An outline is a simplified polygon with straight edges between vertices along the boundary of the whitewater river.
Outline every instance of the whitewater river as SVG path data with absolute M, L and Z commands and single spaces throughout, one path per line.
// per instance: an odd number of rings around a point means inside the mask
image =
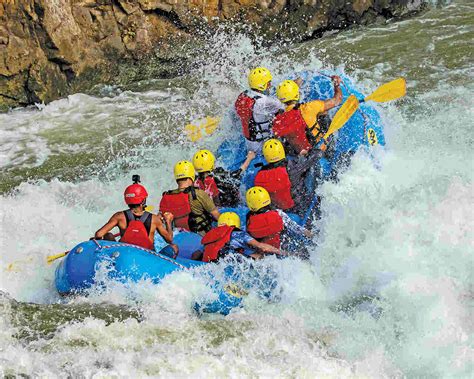
M 151 80 L 126 88 L 97 86 L 96 97 L 77 93 L 52 104 L 0 114 L 0 210 L 1 214 L 0 293 L 0 375 L 22 375 L 46 377 L 184 377 L 274 377 L 297 378 L 330 377 L 473 377 L 473 239 L 474 235 L 473 74 L 474 7 L 472 1 L 460 0 L 405 21 L 356 28 L 301 44 L 256 48 L 243 36 L 218 35 L 209 43 L 213 48 L 191 74 L 171 80 Z M 376 166 L 363 151 L 355 156 L 352 167 L 335 183 L 324 183 L 320 244 L 312 252 L 310 263 L 269 259 L 265 264 L 277 273 L 281 302 L 268 302 L 250 294 L 243 308 L 228 316 L 195 316 L 191 304 L 206 292 L 206 280 L 183 272 L 169 277 L 157 288 L 146 282 L 133 286 L 118 286 L 69 301 L 60 298 L 53 287 L 54 267 L 46 265 L 45 256 L 66 250 L 89 237 L 115 211 L 123 208 L 122 192 L 134 173 L 139 173 L 150 194 L 149 204 L 156 205 L 163 191 L 173 186 L 172 166 L 178 159 L 190 159 L 197 148 L 215 149 L 230 130 L 226 126 L 196 146 L 181 133 L 186 122 L 207 115 L 224 114 L 245 84 L 248 68 L 260 64 L 273 70 L 276 84 L 292 72 L 305 69 L 334 68 L 353 77 L 367 94 L 383 83 L 402 75 L 408 79 L 408 95 L 404 100 L 380 107 L 386 126 L 387 149 L 375 151 Z

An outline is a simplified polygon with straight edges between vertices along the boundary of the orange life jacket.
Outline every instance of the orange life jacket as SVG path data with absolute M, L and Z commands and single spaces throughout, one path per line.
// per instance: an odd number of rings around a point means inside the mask
M 272 129 L 275 136 L 285 138 L 298 154 L 303 150 L 307 150 L 311 149 L 312 145 L 308 139 L 307 132 L 308 127 L 297 104 L 293 109 L 277 114 L 273 121 Z
M 149 236 L 151 225 L 152 218 L 152 214 L 148 212 L 144 212 L 142 216 L 137 219 L 133 213 L 130 209 L 123 212 L 127 221 L 127 227 L 122 237 L 121 236 L 120 242 L 136 245 L 150 250 L 154 250 L 154 245 Z
M 216 182 L 213 176 L 209 175 L 205 177 L 204 181 L 203 181 L 198 177 L 195 182 L 195 187 L 205 191 L 208 195 L 214 199 L 218 198 L 219 196 L 219 190 L 217 186 Z
M 174 223 L 176 227 L 184 229 L 190 231 L 189 222 L 189 216 L 191 212 L 191 209 L 189 197 L 189 191 L 184 190 L 178 193 L 172 193 L 175 191 L 168 191 L 164 193 L 160 202 L 160 212 L 162 213 L 169 212 L 173 214 L 174 218 Z
M 259 136 L 259 132 L 260 133 L 264 131 L 261 125 L 268 125 L 268 122 L 257 123 L 253 116 L 253 111 L 256 100 L 262 96 L 254 95 L 253 97 L 249 95 L 247 91 L 243 91 L 238 97 L 235 103 L 235 108 L 237 114 L 241 120 L 243 134 L 245 138 L 251 141 L 263 141 L 264 137 Z
M 223 225 L 212 229 L 203 236 L 201 242 L 204 246 L 204 251 L 202 260 L 205 262 L 210 262 L 215 261 L 219 258 L 219 254 L 221 251 L 227 244 L 230 241 L 232 232 L 236 228 L 232 226 Z
M 281 237 L 280 235 L 284 228 L 283 221 L 281 217 L 276 210 L 272 210 L 262 213 L 257 213 L 249 212 L 247 216 L 247 232 L 258 241 L 269 244 L 280 249 Z
M 286 210 L 292 208 L 295 204 L 291 195 L 291 184 L 287 170 L 285 166 L 273 167 L 269 165 L 262 167 L 255 177 L 255 186 L 260 186 L 266 189 L 270 195 L 272 204 L 281 209 Z

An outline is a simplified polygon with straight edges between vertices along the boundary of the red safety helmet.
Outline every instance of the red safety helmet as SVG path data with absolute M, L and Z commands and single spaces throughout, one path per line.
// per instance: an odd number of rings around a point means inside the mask
M 148 194 L 144 186 L 140 185 L 142 184 L 134 184 L 130 185 L 125 189 L 124 194 L 124 198 L 125 202 L 129 205 L 133 205 L 142 204 L 144 201 L 148 196 Z

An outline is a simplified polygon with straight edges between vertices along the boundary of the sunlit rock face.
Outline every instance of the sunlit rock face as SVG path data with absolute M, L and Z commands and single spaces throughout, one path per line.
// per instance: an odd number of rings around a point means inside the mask
M 333 0 L 126 0 L 1 0 L 0 5 L 0 109 L 42 102 L 48 102 L 74 92 L 85 90 L 98 82 L 107 84 L 116 78 L 117 72 L 113 67 L 125 61 L 144 62 L 152 56 L 163 62 L 162 66 L 147 75 L 170 76 L 177 73 L 178 68 L 173 67 L 173 60 L 187 48 L 176 49 L 192 39 L 196 39 L 205 32 L 224 22 L 248 26 L 270 38 L 289 38 L 295 41 L 316 36 L 327 30 L 345 28 L 353 24 L 366 24 L 379 18 L 402 17 L 423 8 L 423 0 L 351 0 L 344 2 Z

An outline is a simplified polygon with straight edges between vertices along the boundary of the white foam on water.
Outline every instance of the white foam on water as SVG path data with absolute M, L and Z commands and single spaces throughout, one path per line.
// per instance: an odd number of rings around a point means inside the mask
M 268 259 L 254 265 L 262 277 L 275 275 L 275 287 L 268 301 L 255 289 L 244 299 L 243 306 L 225 317 L 214 315 L 197 316 L 192 309 L 195 301 L 213 299 L 209 279 L 202 273 L 177 273 L 167 277 L 159 287 L 146 280 L 135 284 L 108 283 L 106 291 L 98 287 L 88 295 L 68 301 L 72 307 L 84 304 L 121 304 L 140 309 L 142 320 L 130 319 L 109 324 L 94 315 L 81 322 L 64 322 L 53 335 L 27 342 L 16 336 L 15 312 L 3 307 L 0 316 L 0 373 L 54 377 L 59 376 L 222 377 L 470 377 L 473 369 L 472 275 L 474 243 L 473 118 L 472 81 L 460 81 L 468 72 L 462 57 L 452 68 L 439 58 L 443 43 L 435 27 L 444 22 L 456 22 L 436 9 L 417 19 L 327 36 L 322 40 L 293 47 L 255 48 L 245 36 L 217 34 L 211 42 L 216 52 L 191 78 L 198 87 L 191 92 L 176 82 L 158 83 L 156 88 L 145 92 L 121 91 L 103 98 L 77 94 L 35 110 L 19 110 L 0 116 L 2 145 L 1 168 L 40 166 L 54 154 L 63 154 L 68 148 L 82 153 L 101 145 L 110 156 L 105 172 L 85 180 L 24 181 L 18 188 L 0 197 L 1 221 L 0 289 L 17 300 L 45 304 L 62 302 L 53 286 L 54 266 L 45 265 L 46 256 L 71 248 L 75 243 L 88 239 L 122 204 L 122 189 L 130 183 L 131 173 L 139 173 L 150 194 L 149 204 L 157 205 L 162 192 L 173 187 L 172 166 L 178 160 L 191 157 L 196 148 L 214 148 L 232 131 L 227 123 L 221 131 L 192 145 L 180 131 L 185 122 L 224 112 L 245 85 L 245 72 L 255 64 L 267 66 L 273 71 L 275 84 L 294 71 L 331 66 L 354 76 L 366 94 L 403 72 L 418 76 L 408 79 L 409 98 L 399 103 L 380 106 L 386 126 L 388 149 L 357 153 L 350 168 L 337 183 L 327 182 L 319 189 L 324 198 L 318 246 L 313 249 L 310 261 Z M 410 51 L 405 62 L 395 58 L 378 62 L 378 54 L 391 54 L 376 41 L 386 41 L 391 32 L 398 52 Z M 352 55 L 347 45 L 364 43 L 368 38 L 373 43 L 365 50 L 374 62 Z M 133 146 L 123 154 L 115 154 L 125 138 L 142 138 L 145 146 Z M 404 33 L 411 28 L 424 35 L 417 40 L 424 48 L 414 51 Z M 107 131 L 99 141 L 93 138 L 98 127 Z M 420 54 L 424 64 L 406 66 Z M 215 277 L 220 278 L 223 267 L 212 268 Z M 339 51 L 347 51 L 342 65 Z M 415 26 L 421 22 L 434 28 Z M 457 27 L 447 28 L 455 35 Z

